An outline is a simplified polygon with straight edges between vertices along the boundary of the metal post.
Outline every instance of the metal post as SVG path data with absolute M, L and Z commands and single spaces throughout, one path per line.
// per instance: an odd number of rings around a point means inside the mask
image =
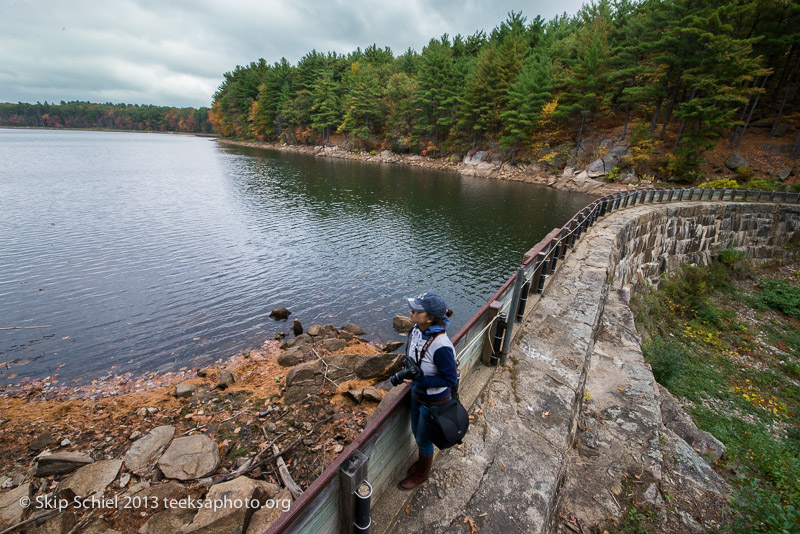
M 498 343 L 498 348 L 494 350 L 494 343 L 487 340 L 483 342 L 483 346 L 481 360 L 485 365 L 497 365 L 497 358 L 494 354 L 499 351 L 499 345 L 502 340 L 502 334 L 505 323 L 505 319 L 499 319 L 495 323 L 493 336 L 490 338 L 493 340 L 499 336 Z M 495 300 L 489 306 L 487 313 L 487 324 L 490 324 L 497 316 L 499 311 L 502 307 L 502 302 Z
M 540 268 L 537 286 L 537 293 L 542 295 L 546 279 L 549 275 L 549 260 L 545 259 L 541 264 L 541 268 Z
M 507 352 L 510 345 L 513 334 L 513 329 L 515 321 L 515 317 L 513 314 L 509 314 L 508 322 L 503 345 L 503 349 L 501 352 L 500 365 L 505 365 L 507 360 Z M 524 269 L 520 267 L 517 271 L 515 279 L 511 306 L 511 310 L 515 310 L 518 308 L 520 296 L 524 279 Z
M 371 484 L 364 480 L 354 493 L 355 501 L 355 516 L 354 529 L 357 534 L 369 534 L 371 525 L 370 504 L 373 491 Z
M 360 451 L 354 451 L 340 467 L 338 476 L 339 480 L 338 508 L 339 512 L 339 530 L 341 534 L 351 534 L 354 530 L 356 515 L 356 500 L 355 493 L 366 479 L 367 475 L 368 457 Z
M 530 282 L 525 282 L 521 289 L 518 306 L 516 314 L 516 321 L 521 321 L 523 320 L 528 299 L 530 287 Z

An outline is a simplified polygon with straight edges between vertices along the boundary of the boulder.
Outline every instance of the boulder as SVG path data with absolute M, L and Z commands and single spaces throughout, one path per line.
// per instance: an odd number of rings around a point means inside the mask
M 216 387 L 220 389 L 225 389 L 232 385 L 236 382 L 236 378 L 232 372 L 225 370 L 223 370 L 218 373 L 217 380 L 218 382 Z
M 321 385 L 322 377 L 323 367 L 318 360 L 314 360 L 299 365 L 290 370 L 286 377 L 285 382 L 287 387 L 302 385 Z
M 49 432 L 43 432 L 36 437 L 31 443 L 29 447 L 31 451 L 37 452 L 54 445 L 58 443 L 52 436 Z
M 348 345 L 345 340 L 334 338 L 325 339 L 325 340 L 322 344 L 322 348 L 330 352 L 335 352 L 344 348 Z
M 182 509 L 178 507 L 160 511 L 153 515 L 138 531 L 141 534 L 174 534 L 181 531 L 184 526 L 189 525 L 197 514 L 197 510 L 191 509 Z
M 174 395 L 178 398 L 184 398 L 189 397 L 198 389 L 198 385 L 185 382 L 181 382 L 175 386 L 175 391 Z
M 78 496 L 84 498 L 92 494 L 98 497 L 103 495 L 106 489 L 116 478 L 124 462 L 120 459 L 113 460 L 108 460 L 98 461 L 80 468 L 59 484 L 59 491 L 70 489 Z
M 293 501 L 291 494 L 287 488 L 282 488 L 274 498 L 269 498 L 262 507 L 253 514 L 245 534 L 263 534 L 273 522 L 283 513 L 289 510 Z
M 303 361 L 304 357 L 304 352 L 301 350 L 295 348 L 284 352 L 278 357 L 277 361 L 279 365 L 286 367 L 291 367 L 297 365 Z
M 276 320 L 287 320 L 291 313 L 286 307 L 280 307 L 272 310 L 269 316 Z
M 346 394 L 357 403 L 361 403 L 361 402 L 363 398 L 363 390 L 352 389 L 354 390 L 349 390 Z
M 734 170 L 734 171 L 739 168 L 745 168 L 751 166 L 743 156 L 740 152 L 736 151 L 727 158 L 725 162 L 725 166 L 729 169 Z
M 393 326 L 394 330 L 400 333 L 405 333 L 409 332 L 413 328 L 413 324 L 408 316 L 400 315 L 395 315 L 393 319 Z
M 385 344 L 382 348 L 382 352 L 390 353 L 395 351 L 404 346 L 406 342 L 400 341 L 390 341 Z
M 23 515 L 26 509 L 20 505 L 20 499 L 25 498 L 31 499 L 32 491 L 32 486 L 26 483 L 8 492 L 0 494 L 0 530 L 4 530 L 7 528 L 20 522 Z
M 785 181 L 791 173 L 791 169 L 790 167 L 786 167 L 782 169 L 776 174 L 776 176 L 777 180 L 781 182 Z
M 68 534 L 76 524 L 76 516 L 75 512 L 71 510 L 67 510 L 49 519 L 43 523 L 27 530 L 26 532 L 30 534 Z
M 697 452 L 705 458 L 710 464 L 719 460 L 725 452 L 725 445 L 708 432 L 698 429 L 690 417 L 684 410 L 678 399 L 665 388 L 659 386 L 658 391 L 663 424 L 675 433 Z
M 331 324 L 325 325 L 316 324 L 308 327 L 307 333 L 313 338 L 322 338 L 337 337 L 338 332 L 335 326 Z
M 39 457 L 37 462 L 36 471 L 36 476 L 40 477 L 54 475 L 70 473 L 94 461 L 91 457 L 85 454 L 74 452 L 63 452 Z
M 360 327 L 353 323 L 349 322 L 341 327 L 341 329 L 352 334 L 356 336 L 361 336 L 367 333 Z
M 368 387 L 363 390 L 363 397 L 365 401 L 374 402 L 378 403 L 382 400 L 385 395 L 385 392 L 376 388 L 372 387 Z
M 285 349 L 292 348 L 303 345 L 308 345 L 310 346 L 313 342 L 313 338 L 307 333 L 300 335 L 285 342 L 280 348 Z
M 186 437 L 175 439 L 170 445 L 158 461 L 158 466 L 166 478 L 185 480 L 199 479 L 213 474 L 219 466 L 220 460 L 218 445 L 206 435 L 194 435 Z
M 191 523 L 182 529 L 183 534 L 217 534 L 241 533 L 247 530 L 253 513 L 278 493 L 279 488 L 273 484 L 258 481 L 242 476 L 228 482 L 212 486 L 205 497 L 205 501 L 218 502 L 225 505 L 215 510 L 211 508 L 201 508 Z
M 374 355 L 361 357 L 355 367 L 356 376 L 361 379 L 369 379 L 384 378 L 399 370 L 400 364 L 404 358 L 404 354 L 382 353 Z
M 127 470 L 136 475 L 144 475 L 151 469 L 174 435 L 175 431 L 174 427 L 165 425 L 154 428 L 148 434 L 134 442 L 124 458 L 124 464 Z

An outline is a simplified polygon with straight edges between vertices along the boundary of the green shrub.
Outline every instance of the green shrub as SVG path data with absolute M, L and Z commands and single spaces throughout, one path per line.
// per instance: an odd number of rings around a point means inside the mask
M 800 531 L 800 514 L 794 504 L 787 504 L 782 501 L 778 493 L 764 488 L 758 479 L 741 477 L 733 498 L 734 516 L 734 531 L 760 534 L 789 533 L 796 533 Z
M 755 172 L 753 168 L 749 166 L 742 166 L 737 168 L 735 171 L 737 178 L 737 180 L 741 182 L 745 182 L 749 180 L 753 177 Z
M 743 184 L 742 188 L 746 189 L 763 190 L 777 190 L 782 189 L 782 185 L 777 182 L 773 180 L 761 179 L 754 179 L 756 180 L 751 180 Z
M 658 383 L 668 387 L 673 378 L 677 378 L 683 366 L 684 360 L 690 357 L 685 347 L 680 342 L 669 340 L 669 341 L 658 338 L 654 338 L 643 343 L 642 348 L 643 354 L 647 362 L 651 365 L 654 377 Z
M 728 179 L 720 179 L 708 182 L 699 185 L 698 187 L 705 188 L 732 189 L 738 189 L 741 187 L 736 180 Z
M 762 280 L 764 288 L 756 300 L 756 305 L 763 309 L 771 309 L 780 311 L 793 318 L 800 318 L 800 287 L 794 286 L 783 280 Z
M 608 181 L 615 182 L 620 178 L 620 169 L 619 167 L 615 167 L 609 171 L 606 175 L 606 178 Z

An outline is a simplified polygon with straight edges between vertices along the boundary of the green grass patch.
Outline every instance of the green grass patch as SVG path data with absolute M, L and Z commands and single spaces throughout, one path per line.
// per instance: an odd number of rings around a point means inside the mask
M 796 319 L 800 318 L 800 286 L 795 286 L 784 280 L 760 280 L 763 287 L 761 292 L 755 299 L 755 305 L 761 309 L 772 309 L 783 313 L 791 317 Z

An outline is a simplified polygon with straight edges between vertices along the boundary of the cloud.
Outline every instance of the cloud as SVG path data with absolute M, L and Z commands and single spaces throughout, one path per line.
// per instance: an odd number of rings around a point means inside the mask
M 356 0 L 299 1 L 211 0 L 119 0 L 112 2 L 96 0 L 58 1 L 0 0 L 0 101 L 87 100 L 186 106 L 208 106 L 224 72 L 262 57 L 271 63 L 285 57 L 293 64 L 311 50 L 344 54 L 370 45 L 389 46 L 397 56 L 410 47 L 420 52 L 429 40 L 445 33 L 469 35 L 481 29 L 490 32 L 514 7 L 511 1 L 488 2 L 444 0 L 440 1 L 406 0 L 402 2 Z M 552 2 L 534 1 L 527 5 L 529 19 L 543 9 L 553 10 Z M 557 5 L 574 13 L 581 3 L 570 0 Z M 544 18 L 551 18 L 556 12 L 542 12 Z

